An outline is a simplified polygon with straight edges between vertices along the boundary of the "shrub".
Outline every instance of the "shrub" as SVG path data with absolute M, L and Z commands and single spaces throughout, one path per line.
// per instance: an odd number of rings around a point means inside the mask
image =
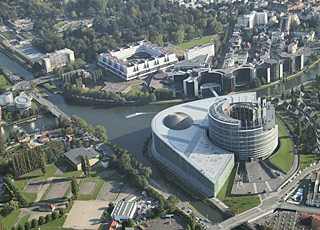
M 62 208 L 62 209 L 59 210 L 59 214 L 61 217 L 65 215 L 66 211 L 66 210 Z
M 46 219 L 46 223 L 48 223 L 52 221 L 52 218 L 50 214 L 47 214 L 45 218 Z
M 52 220 L 57 220 L 55 219 L 59 218 L 59 215 L 57 211 L 55 211 L 51 214 Z
M 32 219 L 31 224 L 32 228 L 37 228 L 38 226 L 38 220 L 36 219 Z
M 24 228 L 25 226 L 25 230 L 30 230 L 31 228 L 31 223 L 27 221 L 27 223 L 26 221 Z
M 42 216 L 40 216 L 38 221 L 38 225 L 42 225 L 45 224 L 45 218 Z

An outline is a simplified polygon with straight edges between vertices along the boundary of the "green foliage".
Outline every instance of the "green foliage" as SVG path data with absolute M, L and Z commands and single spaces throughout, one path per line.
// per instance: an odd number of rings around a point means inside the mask
M 55 219 L 59 218 L 59 213 L 56 211 L 54 211 L 54 213 L 53 211 L 51 215 L 52 219 L 53 220 L 57 220 Z
M 82 171 L 86 174 L 85 175 L 87 174 L 87 170 L 86 165 L 87 167 L 86 162 L 84 157 L 82 154 L 81 159 L 81 167 Z
M 75 177 L 73 175 L 71 183 L 71 191 L 73 195 L 75 198 L 76 199 L 78 199 L 79 195 L 79 186 L 77 182 Z
M 13 211 L 18 209 L 19 207 L 19 206 L 18 202 L 12 200 L 10 201 L 4 205 L 3 211 L 5 214 L 9 214 Z
M 96 126 L 95 133 L 94 132 L 95 137 L 97 137 L 99 139 L 101 140 L 99 141 L 106 142 L 108 141 L 108 136 L 107 136 L 105 127 L 101 126 Z
M 12 157 L 12 168 L 14 175 L 21 175 L 35 170 L 41 168 L 41 169 L 46 165 L 42 165 L 44 164 L 46 160 L 45 155 L 41 147 L 34 147 L 36 148 L 29 149 L 15 153 Z
M 20 205 L 20 206 L 25 207 L 28 203 L 25 197 L 21 192 L 17 186 L 13 183 L 11 178 L 7 176 L 5 178 L 4 176 L 4 181 L 11 192 L 16 198 L 19 201 Z
M 40 225 L 40 226 L 44 224 L 45 224 L 46 221 L 45 218 L 46 217 L 40 216 L 38 220 L 38 225 Z
M 37 228 L 38 226 L 38 220 L 36 219 L 32 219 L 31 224 L 32 228 Z

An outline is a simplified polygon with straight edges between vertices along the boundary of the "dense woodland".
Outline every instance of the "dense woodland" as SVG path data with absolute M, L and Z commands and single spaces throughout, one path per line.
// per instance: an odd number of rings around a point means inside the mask
M 219 13 L 213 6 L 202 10 L 180 7 L 165 0 L 152 0 L 146 1 L 134 0 L 130 1 L 118 0 L 87 0 L 69 1 L 67 4 L 61 5 L 60 1 L 16 0 L 3 0 L 0 4 L 0 22 L 9 19 L 20 17 L 29 17 L 34 19 L 34 30 L 38 38 L 33 41 L 34 45 L 40 50 L 44 52 L 49 52 L 66 47 L 74 49 L 77 57 L 89 62 L 97 59 L 99 53 L 139 40 L 147 39 L 162 46 L 166 42 L 180 43 L 186 40 L 190 40 L 197 37 L 214 34 L 221 32 L 225 23 L 235 21 L 236 16 L 232 11 L 235 7 L 229 7 L 230 12 L 224 13 Z M 69 29 L 61 36 L 53 26 L 61 19 L 66 17 L 73 20 L 80 20 L 84 18 L 94 18 L 93 27 L 89 28 L 82 27 L 73 31 Z M 22 7 L 15 7 L 18 5 Z

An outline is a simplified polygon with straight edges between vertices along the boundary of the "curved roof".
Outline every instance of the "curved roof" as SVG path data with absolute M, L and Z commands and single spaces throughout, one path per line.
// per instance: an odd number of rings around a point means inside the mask
M 177 113 L 167 115 L 164 119 L 164 123 L 168 128 L 176 130 L 181 130 L 186 129 L 192 126 L 193 124 L 193 120 L 190 116 L 185 113 L 181 112 L 175 112 Z

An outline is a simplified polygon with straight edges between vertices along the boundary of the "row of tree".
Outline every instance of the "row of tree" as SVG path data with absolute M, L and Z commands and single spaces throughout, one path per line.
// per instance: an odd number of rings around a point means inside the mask
M 12 177 L 8 176 L 5 176 L 4 179 L 4 181 L 7 186 L 7 187 L 13 196 L 14 197 L 18 200 L 19 204 L 20 207 L 24 207 L 28 205 L 27 199 L 26 198 L 22 193 L 18 187 L 12 182 Z M 9 213 L 16 209 L 17 209 L 17 205 L 13 204 L 9 202 L 9 204 L 4 207 L 9 209 L 5 210 L 5 211 L 7 214 Z
M 34 147 L 36 148 L 29 149 L 15 153 L 12 157 L 12 162 L 11 160 L 13 173 L 16 176 L 24 174 L 33 171 L 37 169 L 41 169 L 42 173 L 45 174 L 46 172 L 46 156 L 44 152 L 41 147 Z
M 64 97 L 68 99 L 73 99 L 76 97 L 78 97 L 88 101 L 93 100 L 104 102 L 103 101 L 115 103 L 123 103 L 138 102 L 145 103 L 158 100 L 168 100 L 173 99 L 173 95 L 172 90 L 166 88 L 158 89 L 154 92 L 150 92 L 147 90 L 139 92 L 130 93 L 122 94 L 106 92 L 102 91 L 90 90 L 84 90 L 77 87 L 73 87 L 70 85 L 65 85 L 63 92 Z

